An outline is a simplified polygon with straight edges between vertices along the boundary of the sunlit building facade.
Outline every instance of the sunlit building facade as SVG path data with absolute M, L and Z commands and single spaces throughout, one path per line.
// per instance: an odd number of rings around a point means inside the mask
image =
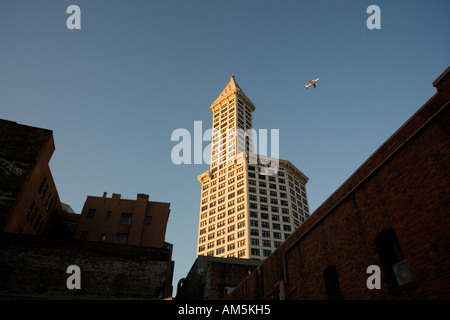
M 253 259 L 266 259 L 309 215 L 306 187 L 308 178 L 289 161 L 260 155 L 254 152 L 258 138 L 253 127 L 252 114 L 255 109 L 254 105 L 237 84 L 233 75 L 228 84 L 210 108 L 213 113 L 213 125 L 210 170 L 198 176 L 201 186 L 201 200 L 197 252 L 197 256 L 204 255 L 222 257 L 233 257 Z

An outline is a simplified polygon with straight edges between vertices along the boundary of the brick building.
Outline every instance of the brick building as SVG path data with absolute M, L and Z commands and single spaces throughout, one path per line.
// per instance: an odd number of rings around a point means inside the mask
M 52 131 L 19 124 L 15 122 L 0 119 L 0 231 L 40 235 L 51 232 L 62 213 L 62 209 L 57 190 L 48 164 L 55 149 Z
M 449 169 L 449 137 L 450 67 L 433 84 L 438 92 L 382 145 L 269 257 L 229 295 L 228 299 L 432 299 L 450 299 L 450 260 Z M 380 271 L 380 289 L 369 289 L 367 283 L 374 271 L 367 272 L 369 266 L 378 266 Z
M 176 300 L 224 300 L 228 294 L 260 264 L 262 260 L 256 259 L 247 259 L 228 257 L 230 258 L 223 258 L 208 256 L 198 256 L 195 262 L 191 268 L 186 278 L 180 280 L 178 286 Z
M 112 198 L 88 196 L 82 214 L 75 214 L 69 206 L 61 203 L 49 166 L 50 159 L 55 149 L 52 131 L 18 124 L 14 122 L 0 119 L 0 298 L 15 299 L 128 299 L 161 299 L 171 297 L 174 265 L 172 258 L 172 244 L 165 242 L 165 234 L 171 204 L 149 201 L 149 195 L 139 194 L 136 200 L 121 199 L 120 194 L 113 194 Z M 81 268 L 82 289 L 70 291 L 65 284 L 68 277 L 66 270 L 69 265 L 77 265 Z
M 113 194 L 111 198 L 106 198 L 106 192 L 100 197 L 88 196 L 84 205 L 75 233 L 74 238 L 91 241 L 96 241 L 134 245 L 161 248 L 165 246 L 165 236 L 168 219 L 170 212 L 170 203 L 166 203 L 149 201 L 149 196 L 144 194 L 138 194 L 136 200 L 122 199 L 120 194 Z
M 60 300 L 85 299 L 142 299 L 161 300 L 172 296 L 172 281 L 173 263 L 171 259 L 171 248 L 155 248 L 75 240 L 9 233 L 0 233 L 0 299 L 56 299 Z M 72 265 L 80 267 L 80 289 L 69 289 L 66 283 L 71 274 L 67 272 L 67 268 Z

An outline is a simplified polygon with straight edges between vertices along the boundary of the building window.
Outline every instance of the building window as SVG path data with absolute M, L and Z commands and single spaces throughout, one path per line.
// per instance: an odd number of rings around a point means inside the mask
M 146 216 L 144 222 L 145 225 L 150 225 L 152 222 L 152 216 Z
M 263 250 L 263 256 L 266 257 L 270 256 L 271 252 L 271 250 Z
M 382 266 L 387 275 L 388 281 L 392 288 L 406 288 L 405 285 L 410 285 L 414 284 L 414 280 L 407 264 L 394 230 L 390 229 L 382 232 L 376 238 L 375 242 Z
M 88 231 L 81 231 L 80 238 L 80 240 L 87 240 L 88 235 Z
M 124 211 L 121 215 L 120 220 L 120 224 L 129 225 L 131 224 L 132 216 L 132 214 L 130 213 L 124 213 Z
M 107 211 L 107 212 L 105 216 L 105 221 L 109 221 L 111 217 L 112 212 L 111 211 Z
M 329 300 L 342 300 L 342 296 L 340 286 L 339 284 L 337 271 L 335 266 L 330 266 L 324 271 L 323 275 L 324 277 L 327 296 Z
M 127 234 L 125 233 L 118 233 L 116 234 L 115 243 L 118 244 L 126 244 L 127 242 Z
M 106 239 L 106 233 L 102 233 L 101 232 L 100 241 L 104 242 Z
M 33 201 L 30 207 L 27 212 L 26 218 L 29 220 L 30 220 L 31 214 L 31 213 L 33 210 L 35 206 L 35 201 Z
M 38 192 L 41 194 L 42 194 L 42 191 L 44 186 L 46 182 L 46 179 L 44 178 L 39 188 Z M 42 195 L 41 196 L 42 198 Z
M 87 218 L 93 218 L 95 214 L 96 210 L 96 209 L 89 208 L 87 214 Z

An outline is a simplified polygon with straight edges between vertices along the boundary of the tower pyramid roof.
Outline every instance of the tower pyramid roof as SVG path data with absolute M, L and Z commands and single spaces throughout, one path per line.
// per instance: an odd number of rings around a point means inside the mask
M 219 96 L 212 104 L 210 108 L 212 111 L 214 106 L 222 101 L 232 94 L 236 93 L 245 99 L 246 99 L 253 108 L 254 111 L 255 107 L 251 100 L 248 98 L 244 92 L 239 86 L 236 81 L 234 74 L 231 77 L 229 82 L 223 90 Z

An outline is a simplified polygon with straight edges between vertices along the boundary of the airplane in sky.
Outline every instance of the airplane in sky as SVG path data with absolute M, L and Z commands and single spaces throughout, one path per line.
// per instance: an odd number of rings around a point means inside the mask
M 309 86 L 310 88 L 311 84 L 315 89 L 316 87 L 316 82 L 320 79 L 318 78 L 314 80 L 306 80 L 311 83 L 307 84 L 309 85 L 305 85 L 305 87 L 307 90 Z

